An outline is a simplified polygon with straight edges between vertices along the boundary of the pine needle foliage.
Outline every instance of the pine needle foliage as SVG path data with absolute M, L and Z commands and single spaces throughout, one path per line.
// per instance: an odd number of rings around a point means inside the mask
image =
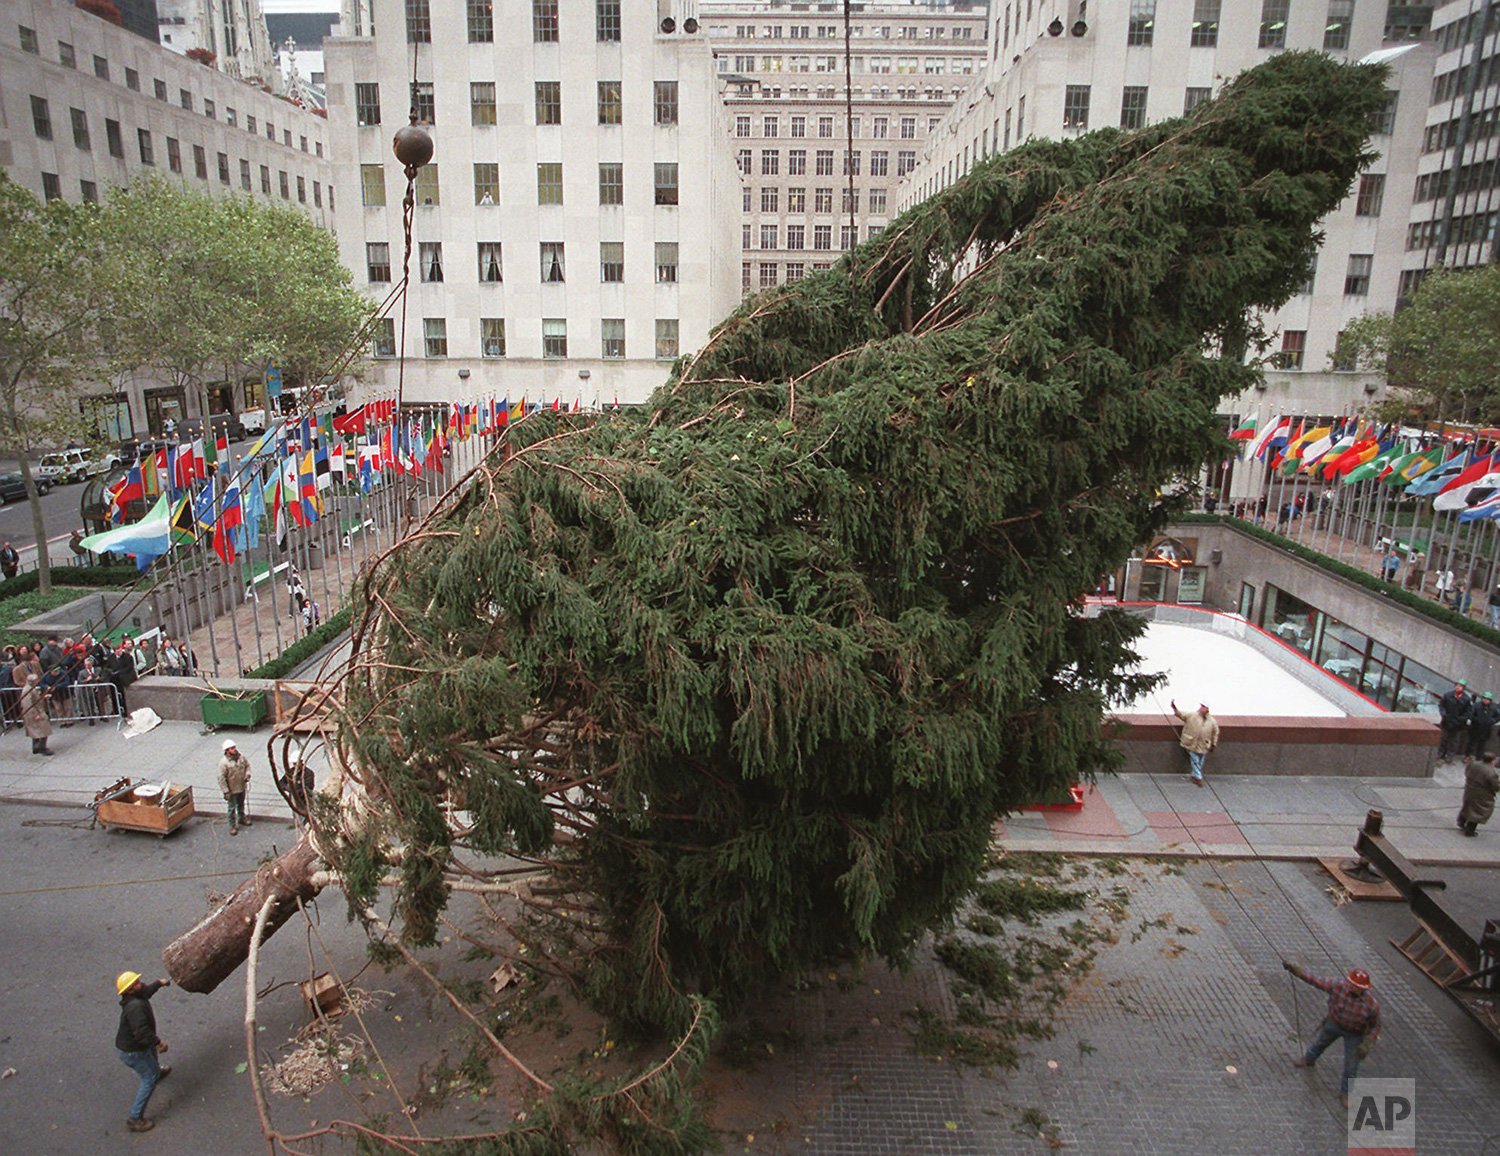
M 1221 447 L 1216 406 L 1254 381 L 1255 313 L 1293 294 L 1317 246 L 1316 222 L 1344 198 L 1364 162 L 1367 125 L 1384 102 L 1383 71 L 1289 52 L 1240 77 L 1184 121 L 1024 146 L 988 160 L 824 273 L 750 299 L 641 411 L 601 420 L 540 413 L 512 427 L 503 446 L 368 575 L 339 743 L 383 815 L 362 834 L 345 833 L 344 853 L 399 861 L 402 932 L 412 942 L 432 941 L 454 861 L 508 853 L 550 865 L 595 946 L 584 957 L 586 991 L 625 1023 L 680 1034 L 702 993 L 730 1007 L 766 982 L 829 958 L 869 952 L 900 962 L 923 932 L 946 921 L 980 876 L 996 818 L 1119 762 L 1100 725 L 1105 704 L 1150 682 L 1128 673 L 1137 626 L 1123 614 L 1085 618 L 1077 600 L 1165 520 L 1160 488 Z

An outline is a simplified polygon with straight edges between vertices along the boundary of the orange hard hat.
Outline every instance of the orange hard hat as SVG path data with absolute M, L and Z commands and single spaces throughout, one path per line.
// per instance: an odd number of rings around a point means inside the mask
M 1350 985 L 1360 990 L 1369 990 L 1372 986 L 1369 974 L 1365 969 L 1356 968 L 1349 971 L 1347 975 L 1347 979 Z

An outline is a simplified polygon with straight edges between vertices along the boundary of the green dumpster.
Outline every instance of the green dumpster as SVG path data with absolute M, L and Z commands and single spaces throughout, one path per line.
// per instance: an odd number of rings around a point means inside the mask
M 230 726 L 252 728 L 267 716 L 267 698 L 265 690 L 221 696 L 206 694 L 199 700 L 204 723 L 210 727 Z

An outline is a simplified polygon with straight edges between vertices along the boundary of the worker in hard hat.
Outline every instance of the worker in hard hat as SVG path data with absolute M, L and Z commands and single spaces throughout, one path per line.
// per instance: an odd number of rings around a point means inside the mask
M 230 836 L 238 835 L 238 827 L 252 825 L 245 812 L 245 797 L 250 777 L 250 766 L 247 759 L 238 750 L 234 739 L 225 739 L 222 745 L 222 756 L 218 771 L 218 784 L 226 802 Z
M 1293 1062 L 1295 1067 L 1310 1068 L 1329 1045 L 1340 1038 L 1344 1040 L 1345 1054 L 1341 1100 L 1347 1108 L 1351 1081 L 1357 1077 L 1361 1061 L 1367 1058 L 1381 1030 L 1380 1005 L 1372 991 L 1372 983 L 1368 972 L 1360 968 L 1351 969 L 1345 977 L 1322 978 L 1310 975 L 1293 962 L 1283 961 L 1283 967 L 1297 978 L 1327 993 L 1329 998 L 1324 1020 L 1316 1036 L 1303 1055 Z
M 154 1128 L 154 1121 L 145 1117 L 146 1106 L 157 1084 L 171 1074 L 171 1067 L 159 1063 L 158 1056 L 167 1052 L 169 1046 L 157 1035 L 154 1013 L 149 1000 L 159 990 L 170 985 L 170 980 L 162 979 L 145 984 L 137 971 L 123 971 L 117 978 L 116 984 L 121 1010 L 116 1044 L 121 1060 L 139 1076 L 140 1083 L 126 1123 L 127 1129 L 132 1132 L 144 1132 Z

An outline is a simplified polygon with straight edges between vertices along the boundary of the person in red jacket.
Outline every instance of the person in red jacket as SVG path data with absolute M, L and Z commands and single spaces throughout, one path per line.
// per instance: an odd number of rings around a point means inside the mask
M 1350 970 L 1345 977 L 1326 978 L 1309 975 L 1294 963 L 1283 961 L 1283 967 L 1297 978 L 1329 994 L 1325 1018 L 1316 1036 L 1303 1055 L 1293 1062 L 1295 1067 L 1310 1068 L 1329 1045 L 1341 1037 L 1344 1041 L 1345 1053 L 1341 1100 L 1346 1108 L 1351 1081 L 1357 1077 L 1360 1062 L 1367 1057 L 1380 1033 L 1381 1026 L 1379 1002 L 1372 993 L 1372 983 L 1367 971 L 1358 968 Z
M 149 1001 L 157 991 L 170 985 L 169 979 L 161 979 L 149 984 L 143 983 L 138 972 L 124 971 L 117 978 L 116 985 L 120 1000 L 121 1013 L 116 1039 L 116 1046 L 122 1062 L 139 1076 L 140 1082 L 126 1122 L 127 1129 L 132 1132 L 145 1132 L 154 1127 L 154 1121 L 145 1117 L 144 1112 L 156 1085 L 170 1075 L 172 1068 L 159 1063 L 158 1056 L 167 1052 L 169 1046 L 157 1036 L 154 1014 Z

